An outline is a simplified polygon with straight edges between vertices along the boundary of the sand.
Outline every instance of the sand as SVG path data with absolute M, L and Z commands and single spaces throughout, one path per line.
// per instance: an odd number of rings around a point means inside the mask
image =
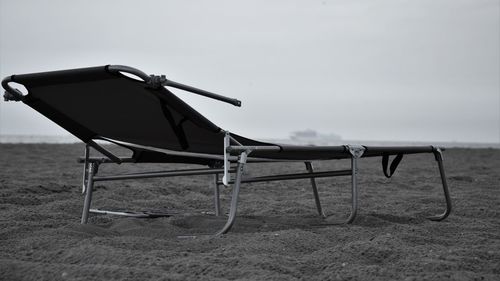
M 213 211 L 211 177 L 207 176 L 97 183 L 95 187 L 93 207 L 116 209 L 149 210 L 179 212 L 176 216 L 152 219 L 137 219 L 93 214 L 88 225 L 78 224 L 84 199 L 81 193 L 81 166 L 74 160 L 82 154 L 82 144 L 1 144 L 0 149 L 0 280 L 351 280 L 500 280 L 500 150 L 486 149 L 450 149 L 445 152 L 445 164 L 455 210 L 444 222 L 431 222 L 424 217 L 443 212 L 444 202 L 437 166 L 432 155 L 406 156 L 392 180 L 382 175 L 380 159 L 363 159 L 360 163 L 360 209 L 358 217 L 352 225 L 324 226 L 317 217 L 309 181 L 300 180 L 242 185 L 238 218 L 232 232 L 221 237 L 199 234 L 215 232 L 225 220 L 201 213 Z M 317 180 L 324 209 L 334 219 L 346 218 L 349 205 L 349 177 Z M 279 164 L 249 166 L 247 174 L 254 175 L 271 172 L 299 172 L 305 170 L 302 163 L 290 165 Z M 107 174 L 138 170 L 189 167 L 181 165 L 143 165 L 138 168 L 128 165 L 103 165 L 98 174 Z M 349 167 L 349 161 L 329 161 L 315 164 L 318 170 Z M 230 189 L 222 189 L 223 206 L 227 212 Z M 184 234 L 198 234 L 196 238 L 177 238 Z

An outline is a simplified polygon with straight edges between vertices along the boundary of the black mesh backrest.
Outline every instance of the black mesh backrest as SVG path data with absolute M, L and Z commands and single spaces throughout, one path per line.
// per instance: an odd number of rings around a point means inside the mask
M 109 72 L 106 66 L 12 76 L 12 80 L 25 86 L 29 92 L 24 102 L 73 134 L 85 142 L 103 137 L 115 140 L 142 145 L 181 151 L 222 154 L 224 133 L 219 128 L 162 86 L 155 90 L 144 82 L 129 78 L 119 73 Z

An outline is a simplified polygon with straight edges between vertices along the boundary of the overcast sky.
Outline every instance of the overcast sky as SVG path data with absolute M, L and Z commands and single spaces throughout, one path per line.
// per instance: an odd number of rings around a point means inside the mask
M 185 1 L 50 1 L 0 0 L 0 72 L 2 79 L 6 75 L 109 64 L 123 64 L 139 68 L 147 73 L 164 74 L 170 79 L 242 100 L 244 105 L 240 108 L 176 90 L 177 94 L 222 128 L 250 137 L 261 138 L 284 138 L 294 130 L 313 129 L 325 134 L 334 133 L 345 139 L 374 140 L 500 142 L 500 0 L 478 0 L 358 1 L 354 0 L 322 1 Z M 65 135 L 65 131 L 24 104 L 0 101 L 0 134 L 26 134 Z

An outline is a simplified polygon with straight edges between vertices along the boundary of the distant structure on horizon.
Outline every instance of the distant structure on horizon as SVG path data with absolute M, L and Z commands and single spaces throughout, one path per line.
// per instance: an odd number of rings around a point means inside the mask
M 299 131 L 295 131 L 290 134 L 290 140 L 294 143 L 304 145 L 326 145 L 333 144 L 337 143 L 342 140 L 341 136 L 336 134 L 321 134 L 314 130 L 310 129 L 306 129 Z

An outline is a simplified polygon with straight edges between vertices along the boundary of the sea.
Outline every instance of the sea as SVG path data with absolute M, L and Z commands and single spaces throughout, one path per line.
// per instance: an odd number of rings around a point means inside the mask
M 285 144 L 308 145 L 329 145 L 333 146 L 350 144 L 355 145 L 380 146 L 412 146 L 433 145 L 448 148 L 491 148 L 500 149 L 500 143 L 485 143 L 478 142 L 474 143 L 470 142 L 438 142 L 428 141 L 424 142 L 406 141 L 361 140 L 345 140 L 337 138 L 331 139 L 331 140 L 323 138 L 319 139 L 305 139 L 289 138 L 287 139 L 260 139 L 261 141 L 274 143 Z M 0 143 L 18 144 L 35 143 L 57 144 L 72 143 L 80 143 L 81 141 L 77 138 L 71 135 L 0 135 Z

